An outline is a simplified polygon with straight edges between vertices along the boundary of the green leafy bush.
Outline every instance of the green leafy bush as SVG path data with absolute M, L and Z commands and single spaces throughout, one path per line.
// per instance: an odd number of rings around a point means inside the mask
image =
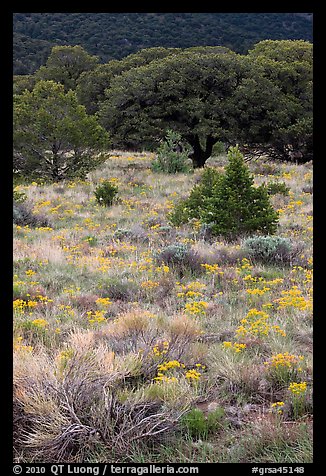
M 103 181 L 101 185 L 97 186 L 97 187 L 94 192 L 94 194 L 98 203 L 103 206 L 107 206 L 107 207 L 112 205 L 114 199 L 118 192 L 118 187 L 114 185 L 108 180 L 104 181 Z
M 187 173 L 193 170 L 190 159 L 187 157 L 190 152 L 190 147 L 184 144 L 179 133 L 169 129 L 166 134 L 165 139 L 158 148 L 156 158 L 152 162 L 151 167 L 154 172 L 161 172 L 173 174 L 180 172 Z
M 215 169 L 209 168 L 204 170 L 201 183 L 193 188 L 188 198 L 178 203 L 170 215 L 171 222 L 175 225 L 186 223 L 193 218 L 198 218 L 202 223 L 211 224 L 211 232 L 215 235 L 220 235 L 233 239 L 240 235 L 244 235 L 259 231 L 265 234 L 273 234 L 277 230 L 278 214 L 272 207 L 267 190 L 264 184 L 258 187 L 254 187 L 254 180 L 243 160 L 243 156 L 237 147 L 230 147 L 228 154 L 229 162 L 225 169 L 225 174 L 219 174 Z
M 196 408 L 193 409 L 183 416 L 181 420 L 181 426 L 186 429 L 191 437 L 206 439 L 210 433 L 216 432 L 219 428 L 220 429 L 223 423 L 224 412 L 223 408 L 219 407 L 212 412 L 210 412 L 206 417 L 200 409 Z
M 293 244 L 289 239 L 278 236 L 256 236 L 248 238 L 244 241 L 243 246 L 244 250 L 253 262 L 259 262 L 265 264 L 291 264 L 301 255 L 303 250 L 301 243 Z

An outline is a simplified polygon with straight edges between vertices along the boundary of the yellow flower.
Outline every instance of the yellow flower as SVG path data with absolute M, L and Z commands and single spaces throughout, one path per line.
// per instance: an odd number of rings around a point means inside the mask
M 194 369 L 191 369 L 187 371 L 185 375 L 188 380 L 199 380 L 201 373 Z
M 246 344 L 240 343 L 233 343 L 229 341 L 224 341 L 223 344 L 224 347 L 227 348 L 231 349 L 237 353 L 239 353 L 246 348 Z
M 26 270 L 25 273 L 27 276 L 32 276 L 36 274 L 36 272 L 32 270 Z
M 41 328 L 45 328 L 48 324 L 48 323 L 45 319 L 39 318 L 40 319 L 36 319 L 32 321 L 32 324 L 37 327 Z
M 307 388 L 307 383 L 305 382 L 297 383 L 293 382 L 289 385 L 288 389 L 292 394 L 297 395 L 302 395 L 306 392 Z
M 99 298 L 95 301 L 96 303 L 96 304 L 100 306 L 107 307 L 111 305 L 112 303 L 109 298 Z
M 200 315 L 205 315 L 206 311 L 205 311 L 208 306 L 208 303 L 204 301 L 192 301 L 194 302 L 186 303 L 185 307 L 185 311 L 190 314 L 193 315 L 197 315 L 202 314 Z

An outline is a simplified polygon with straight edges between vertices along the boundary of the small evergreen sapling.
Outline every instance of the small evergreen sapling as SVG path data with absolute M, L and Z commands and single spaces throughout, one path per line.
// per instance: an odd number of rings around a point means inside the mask
M 102 206 L 106 206 L 108 207 L 112 205 L 114 199 L 118 192 L 118 187 L 114 185 L 110 182 L 110 181 L 106 180 L 101 183 L 101 185 L 98 185 L 94 192 L 94 194 L 98 203 Z
M 212 233 L 216 235 L 221 235 L 232 240 L 240 235 L 246 235 L 255 232 L 261 232 L 265 235 L 275 233 L 277 228 L 278 214 L 272 207 L 265 184 L 255 188 L 253 178 L 244 162 L 242 155 L 237 147 L 230 147 L 228 154 L 229 162 L 225 169 L 225 175 L 219 174 L 216 170 L 207 168 L 204 171 L 201 183 L 193 188 L 188 198 L 178 204 L 170 215 L 171 222 L 176 225 L 186 223 L 192 218 L 199 219 L 202 223 L 210 224 Z
M 152 161 L 151 167 L 154 172 L 161 172 L 173 174 L 181 172 L 187 173 L 193 170 L 190 159 L 188 157 L 191 148 L 182 142 L 181 135 L 177 132 L 172 130 L 168 130 L 164 140 L 158 148 L 156 158 Z

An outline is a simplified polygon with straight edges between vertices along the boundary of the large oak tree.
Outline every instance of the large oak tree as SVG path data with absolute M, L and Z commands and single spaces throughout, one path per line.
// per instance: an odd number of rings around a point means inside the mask
M 288 106 L 280 87 L 263 73 L 263 69 L 257 66 L 246 56 L 242 56 L 227 50 L 217 52 L 202 48 L 198 51 L 188 50 L 151 62 L 147 65 L 131 69 L 112 79 L 109 87 L 106 91 L 106 100 L 101 103 L 98 114 L 101 124 L 111 133 L 114 146 L 132 148 L 142 147 L 155 148 L 168 128 L 178 131 L 192 147 L 192 159 L 195 167 L 202 167 L 211 154 L 213 146 L 218 140 L 231 144 L 238 142 L 269 142 L 275 130 L 275 126 L 281 127 L 286 119 L 286 110 Z

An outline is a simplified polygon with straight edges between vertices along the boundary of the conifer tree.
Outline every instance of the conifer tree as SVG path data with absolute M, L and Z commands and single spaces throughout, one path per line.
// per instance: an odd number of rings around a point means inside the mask
M 240 235 L 245 235 L 255 232 L 261 232 L 265 235 L 275 233 L 278 219 L 278 215 L 271 205 L 266 187 L 262 185 L 255 188 L 253 178 L 244 162 L 242 155 L 237 147 L 230 147 L 228 154 L 229 163 L 226 167 L 224 175 L 220 175 L 217 171 L 208 168 L 204 171 L 202 183 L 194 188 L 187 199 L 178 204 L 170 216 L 172 223 L 179 225 L 188 221 L 192 218 L 197 218 L 204 224 L 209 224 L 213 235 L 221 235 L 233 239 Z

